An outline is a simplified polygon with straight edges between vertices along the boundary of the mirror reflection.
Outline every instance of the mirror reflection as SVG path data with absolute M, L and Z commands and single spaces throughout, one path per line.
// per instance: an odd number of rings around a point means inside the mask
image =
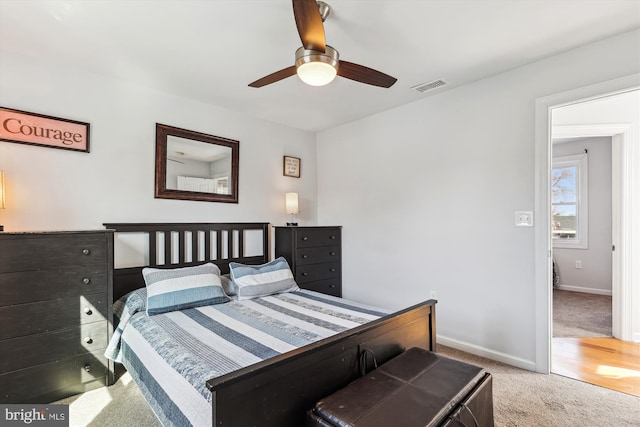
M 167 136 L 167 162 L 166 185 L 167 189 L 220 194 L 230 194 L 231 188 L 230 176 L 231 172 L 231 148 L 218 145 L 209 144 L 174 136 Z
M 156 174 L 155 197 L 188 200 L 194 200 L 237 203 L 238 199 L 238 174 L 239 142 L 237 141 L 160 124 L 156 124 Z

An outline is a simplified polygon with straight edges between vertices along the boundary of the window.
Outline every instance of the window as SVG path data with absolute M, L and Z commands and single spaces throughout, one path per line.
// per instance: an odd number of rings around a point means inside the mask
M 588 248 L 588 193 L 587 154 L 558 157 L 553 159 L 551 182 L 552 230 L 553 246 L 557 248 L 579 248 L 584 249 Z

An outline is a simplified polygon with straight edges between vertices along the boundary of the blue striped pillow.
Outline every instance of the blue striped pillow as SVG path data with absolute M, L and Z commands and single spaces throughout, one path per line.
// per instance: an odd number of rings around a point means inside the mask
M 147 290 L 147 314 L 151 315 L 207 305 L 224 303 L 230 300 L 223 290 L 219 275 L 221 270 L 214 264 L 209 263 L 198 266 L 171 269 L 145 268 L 142 271 Z
M 262 265 L 253 266 L 232 262 L 229 263 L 231 276 L 238 289 L 237 292 L 237 299 L 243 300 L 291 291 L 299 290 L 292 273 L 287 262 L 282 256 L 270 262 Z

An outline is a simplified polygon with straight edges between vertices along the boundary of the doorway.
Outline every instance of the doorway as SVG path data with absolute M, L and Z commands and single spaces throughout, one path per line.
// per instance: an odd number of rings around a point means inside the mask
M 628 231 L 640 225 L 632 214 L 634 198 L 628 189 L 638 185 L 636 178 L 638 171 L 638 118 L 640 107 L 640 92 L 635 88 L 600 94 L 592 87 L 587 100 L 573 101 L 568 94 L 559 103 L 548 99 L 537 106 L 549 109 L 548 128 L 553 139 L 567 144 L 553 145 L 547 140 L 549 175 L 545 185 L 549 185 L 547 205 L 548 225 L 555 238 L 547 239 L 549 261 L 560 259 L 567 280 L 561 282 L 567 290 L 594 294 L 594 300 L 602 299 L 606 302 L 607 294 L 611 296 L 612 302 L 593 311 L 595 319 L 582 325 L 585 330 L 570 331 L 576 338 L 551 338 L 560 334 L 554 333 L 553 313 L 557 308 L 552 305 L 558 291 L 549 286 L 547 302 L 554 310 L 549 310 L 549 371 L 596 384 L 603 378 L 601 385 L 638 395 L 636 376 L 640 376 L 640 366 L 627 364 L 623 356 L 630 351 L 637 355 L 639 344 L 627 343 L 611 338 L 598 338 L 612 335 L 627 341 L 637 340 L 637 323 L 633 310 L 639 309 L 633 295 L 638 295 L 638 283 L 631 282 L 629 272 L 635 268 L 629 261 L 639 237 Z M 553 195 L 552 154 L 582 155 L 601 170 L 603 163 L 610 165 L 610 195 L 595 201 L 589 191 L 591 208 L 584 212 L 585 220 L 589 224 L 583 237 L 589 237 L 588 242 L 580 242 L 580 221 L 575 225 L 577 204 L 565 203 L 562 197 L 557 207 Z M 607 311 L 611 313 L 610 329 L 593 328 L 595 320 L 606 321 Z M 577 355 L 590 355 L 596 357 L 607 357 L 606 363 L 601 360 L 581 360 Z M 592 217 L 597 208 L 607 208 L 611 214 L 608 218 L 599 213 Z M 619 372 L 629 372 L 629 386 L 624 386 L 625 379 Z M 606 174 L 593 181 L 597 186 L 606 181 Z M 618 373 L 618 380 L 610 382 L 612 369 Z M 552 218 L 554 210 L 564 212 L 564 216 Z M 592 269 L 591 274 L 581 275 L 585 266 Z M 605 145 L 611 157 L 601 156 Z M 543 360 L 537 367 L 540 372 L 545 372 Z M 584 374 L 589 370 L 598 371 L 593 377 Z M 602 206 L 608 196 L 612 207 Z M 608 373 L 602 371 L 603 366 L 610 368 Z M 630 345 L 621 351 L 619 345 Z M 603 350 L 599 355 L 591 350 Z M 545 268 L 536 268 L 537 274 Z M 590 252 L 599 254 L 596 259 Z M 550 286 L 550 274 L 546 284 Z
M 635 372 L 639 367 L 625 357 L 628 351 L 619 347 L 624 344 L 613 338 L 612 321 L 613 310 L 614 288 L 620 290 L 621 283 L 612 284 L 620 275 L 613 274 L 612 265 L 615 257 L 614 243 L 620 241 L 620 235 L 613 236 L 613 218 L 619 218 L 623 207 L 621 201 L 612 195 L 621 193 L 622 188 L 614 188 L 614 183 L 620 187 L 624 177 L 613 180 L 613 175 L 623 173 L 618 166 L 623 162 L 621 150 L 614 150 L 613 139 L 628 133 L 633 123 L 627 123 L 627 111 L 633 104 L 640 105 L 639 91 L 631 91 L 553 109 L 551 115 L 552 142 L 551 197 L 552 258 L 559 283 L 554 283 L 552 302 L 553 322 L 551 348 L 552 357 L 551 372 L 578 380 L 636 395 L 640 394 L 635 375 L 620 375 L 620 372 Z M 615 313 L 621 325 L 624 321 L 618 309 Z M 612 129 L 607 122 L 622 123 Z M 601 366 L 608 366 L 609 370 L 603 371 Z M 616 336 L 622 335 L 618 329 Z
M 634 116 L 630 120 L 597 119 L 581 122 L 580 126 L 587 131 L 595 124 L 609 128 L 608 134 L 612 139 L 612 158 L 623 160 L 618 163 L 614 162 L 613 186 L 622 190 L 613 194 L 613 203 L 621 204 L 620 216 L 612 219 L 614 242 L 617 250 L 613 252 L 612 271 L 613 281 L 612 328 L 614 336 L 630 341 L 640 341 L 640 318 L 637 313 L 640 308 L 640 284 L 630 279 L 640 273 L 640 267 L 632 262 L 640 249 L 640 224 L 631 227 L 632 221 L 637 222 L 640 217 L 640 179 L 638 171 L 640 160 L 638 106 L 636 102 Z M 640 74 L 605 82 L 536 100 L 536 193 L 535 218 L 537 226 L 535 231 L 536 295 L 536 371 L 549 374 L 551 369 L 552 307 L 552 286 L 551 203 L 550 179 L 551 171 L 551 114 L 554 109 L 596 100 L 614 99 L 613 96 L 635 91 L 640 87 Z M 607 136 L 600 130 L 595 136 Z M 631 232 L 621 234 L 620 230 L 626 230 Z

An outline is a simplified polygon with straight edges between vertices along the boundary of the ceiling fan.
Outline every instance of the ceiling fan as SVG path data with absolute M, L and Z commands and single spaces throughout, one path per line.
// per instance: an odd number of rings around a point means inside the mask
M 398 79 L 374 69 L 339 59 L 338 51 L 326 44 L 323 23 L 330 12 L 330 7 L 324 1 L 308 0 L 293 0 L 293 9 L 296 24 L 303 46 L 297 49 L 295 55 L 295 65 L 282 69 L 255 81 L 249 84 L 250 87 L 259 88 L 279 81 L 296 74 L 306 83 L 315 86 L 320 86 L 328 84 L 338 75 L 358 82 L 385 88 L 391 87 Z

